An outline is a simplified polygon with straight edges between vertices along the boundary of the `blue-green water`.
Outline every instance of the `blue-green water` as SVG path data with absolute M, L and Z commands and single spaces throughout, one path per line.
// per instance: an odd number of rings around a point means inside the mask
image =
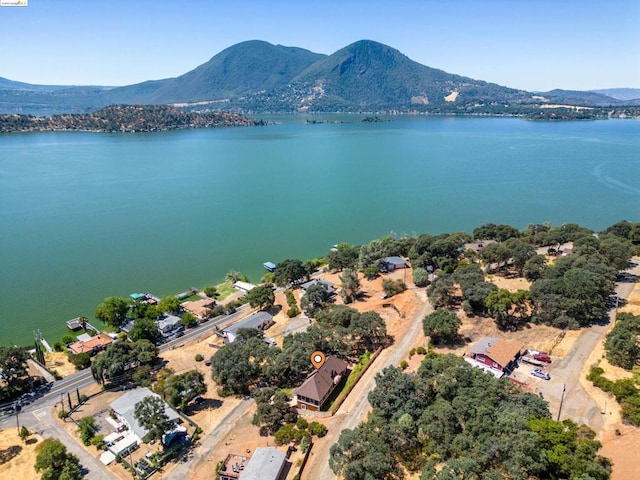
M 225 272 L 235 268 L 257 281 L 263 273 L 262 262 L 324 255 L 335 242 L 362 243 L 389 233 L 408 234 L 468 231 L 487 222 L 506 223 L 522 228 L 533 222 L 575 222 L 599 230 L 620 220 L 640 221 L 640 122 L 631 120 L 550 123 L 488 118 L 395 118 L 389 123 L 363 124 L 348 116 L 351 123 L 308 125 L 299 117 L 287 117 L 281 125 L 253 128 L 195 130 L 153 134 L 41 133 L 0 135 L 0 344 L 31 343 L 33 330 L 38 327 L 51 342 L 65 334 L 64 321 L 82 314 L 91 317 L 96 306 L 104 297 L 141 291 L 164 295 L 223 281 Z

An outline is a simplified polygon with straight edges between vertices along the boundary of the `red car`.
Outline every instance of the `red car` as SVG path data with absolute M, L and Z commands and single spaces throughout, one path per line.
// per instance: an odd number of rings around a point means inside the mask
M 537 353 L 533 355 L 533 358 L 539 361 L 545 362 L 546 363 L 550 363 L 552 362 L 551 358 L 547 353 L 541 352 L 542 353 Z

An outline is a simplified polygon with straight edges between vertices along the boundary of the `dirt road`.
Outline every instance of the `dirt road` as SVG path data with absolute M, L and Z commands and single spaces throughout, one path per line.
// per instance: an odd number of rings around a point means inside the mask
M 353 429 L 364 420 L 370 409 L 367 396 L 369 392 L 375 387 L 375 374 L 391 365 L 397 365 L 406 358 L 422 326 L 422 319 L 433 310 L 428 302 L 424 291 L 415 292 L 421 301 L 421 305 L 414 317 L 408 320 L 409 324 L 402 337 L 394 339 L 395 343 L 390 347 L 382 352 L 361 379 L 337 412 L 328 423 L 329 431 L 327 436 L 317 441 L 312 451 L 309 462 L 302 475 L 302 480 L 326 479 L 336 479 L 335 475 L 331 470 L 328 463 L 330 446 L 336 443 L 342 429 Z
M 550 371 L 552 379 L 548 382 L 540 381 L 538 385 L 549 405 L 553 418 L 557 418 L 563 391 L 565 386 L 564 400 L 560 414 L 561 419 L 570 418 L 579 423 L 585 423 L 597 432 L 604 426 L 600 407 L 581 385 L 580 380 L 581 373 L 589 356 L 599 342 L 603 340 L 615 321 L 616 309 L 612 309 L 609 315 L 610 322 L 606 325 L 596 325 L 584 330 L 576 342 L 573 350 L 565 357 L 553 365 Z M 635 284 L 630 281 L 616 283 L 616 293 L 620 299 L 627 299 Z M 633 257 L 632 262 L 632 267 L 626 271 L 631 279 L 633 275 L 640 276 L 640 257 Z

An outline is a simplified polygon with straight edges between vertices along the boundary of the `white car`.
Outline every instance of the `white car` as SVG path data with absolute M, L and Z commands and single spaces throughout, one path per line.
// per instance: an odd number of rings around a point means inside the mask
M 541 369 L 533 369 L 531 373 L 532 375 L 546 380 L 550 380 L 550 376 L 549 373 Z

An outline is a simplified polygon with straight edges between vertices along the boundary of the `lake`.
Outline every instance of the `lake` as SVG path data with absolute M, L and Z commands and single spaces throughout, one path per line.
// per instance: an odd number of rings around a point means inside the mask
M 334 243 L 360 244 L 393 232 L 397 235 L 467 231 L 488 222 L 507 223 L 522 229 L 531 223 L 577 223 L 600 230 L 620 220 L 640 221 L 640 121 L 634 120 L 579 122 L 532 122 L 513 118 L 395 117 L 385 123 L 360 123 L 361 116 L 338 117 L 346 123 L 306 124 L 303 116 L 278 117 L 280 124 L 261 127 L 194 130 L 146 134 L 108 134 L 81 132 L 53 132 L 0 135 L 0 344 L 31 344 L 37 327 L 51 343 L 66 333 L 65 320 L 83 315 L 93 318 L 94 307 L 108 296 L 126 296 L 134 292 L 150 292 L 161 296 L 221 282 L 229 269 L 239 270 L 257 282 L 264 272 L 262 262 L 294 258 L 305 259 L 325 255 Z

